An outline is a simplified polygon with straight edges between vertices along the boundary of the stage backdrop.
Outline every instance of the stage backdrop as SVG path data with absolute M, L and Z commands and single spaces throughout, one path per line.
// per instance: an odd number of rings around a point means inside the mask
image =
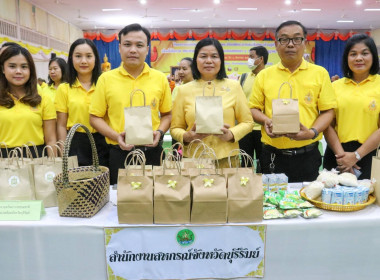
M 229 40 L 221 40 L 225 55 L 225 65 L 228 77 L 237 79 L 242 73 L 250 71 L 247 65 L 247 61 L 250 48 L 257 46 L 263 46 L 267 48 L 269 55 L 267 66 L 274 65 L 280 61 L 276 51 L 274 41 Z M 185 57 L 193 57 L 194 48 L 198 41 L 193 40 L 177 41 L 151 41 L 151 65 L 152 67 L 165 73 L 175 74 L 175 72 L 181 59 Z M 306 51 L 304 57 L 310 62 L 314 63 L 315 57 L 315 41 L 308 41 Z

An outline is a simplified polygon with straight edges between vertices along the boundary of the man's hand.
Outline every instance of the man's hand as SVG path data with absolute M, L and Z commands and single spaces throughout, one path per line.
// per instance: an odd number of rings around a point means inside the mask
M 119 134 L 117 138 L 118 143 L 120 148 L 123 150 L 129 151 L 133 149 L 134 147 L 134 145 L 128 144 L 125 143 L 125 132 L 123 132 Z
M 158 131 L 153 131 L 153 144 L 146 145 L 144 146 L 151 147 L 155 147 L 157 146 L 159 142 L 161 137 L 161 133 Z
M 302 124 L 300 122 L 300 131 L 297 133 L 291 133 L 284 135 L 287 137 L 292 140 L 309 140 L 313 138 L 315 134 L 314 133 L 314 132 L 306 127 Z

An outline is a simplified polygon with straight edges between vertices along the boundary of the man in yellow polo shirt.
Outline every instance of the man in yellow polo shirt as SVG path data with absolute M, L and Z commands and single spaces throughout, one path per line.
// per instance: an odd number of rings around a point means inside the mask
M 281 24 L 276 30 L 276 49 L 281 60 L 278 64 L 261 71 L 256 78 L 249 103 L 254 120 L 262 125 L 262 136 L 263 148 L 261 158 L 262 173 L 285 173 L 289 178 L 289 182 L 311 181 L 316 179 L 321 162 L 321 155 L 318 149 L 318 140 L 322 138 L 322 133 L 328 126 L 334 118 L 334 109 L 337 105 L 335 96 L 328 73 L 324 68 L 307 62 L 303 58 L 307 33 L 305 27 L 297 21 L 288 21 Z M 293 134 L 276 135 L 272 133 L 272 100 L 277 98 L 279 87 L 284 82 L 289 82 L 293 89 L 293 97 L 299 100 L 300 132 Z
M 251 94 L 254 81 L 258 73 L 262 71 L 267 63 L 269 55 L 267 49 L 263 46 L 257 46 L 251 48 L 249 52 L 248 66 L 251 70 L 250 72 L 242 74 L 239 80 L 248 101 Z M 261 154 L 262 147 L 261 138 L 261 125 L 257 123 L 254 124 L 253 130 L 245 136 L 239 141 L 239 148 L 249 154 L 253 159 L 256 153 L 256 172 L 261 174 L 261 165 L 259 161 Z M 245 162 L 242 160 L 242 167 L 245 167 Z M 251 167 L 251 163 L 248 161 L 248 167 Z
M 118 168 L 124 168 L 124 161 L 129 152 L 136 147 L 125 143 L 124 120 L 124 108 L 130 106 L 130 93 L 136 89 L 140 89 L 145 92 L 146 103 L 151 106 L 152 113 L 153 135 L 154 141 L 152 145 L 137 147 L 145 152 L 146 164 L 151 165 L 160 165 L 160 158 L 162 150 L 162 141 L 164 134 L 169 128 L 171 120 L 171 110 L 172 106 L 171 97 L 171 92 L 166 78 L 164 74 L 156 70 L 151 68 L 144 62 L 149 51 L 150 35 L 149 31 L 138 24 L 132 24 L 123 28 L 119 33 L 119 52 L 121 56 L 122 62 L 121 66 L 113 70 L 103 73 L 98 80 L 90 107 L 90 124 L 98 131 L 105 136 L 107 141 L 110 145 L 110 158 L 109 162 L 110 170 L 110 178 L 111 184 L 117 184 Z M 135 96 L 133 106 L 142 106 L 144 102 L 142 96 Z

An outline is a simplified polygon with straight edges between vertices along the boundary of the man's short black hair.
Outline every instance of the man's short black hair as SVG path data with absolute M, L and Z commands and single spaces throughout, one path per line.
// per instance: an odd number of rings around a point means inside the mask
M 306 40 L 307 32 L 307 31 L 304 25 L 297 21 L 291 20 L 289 21 L 284 22 L 278 26 L 275 32 L 275 36 L 277 40 L 278 38 L 278 34 L 279 30 L 283 28 L 284 27 L 292 25 L 297 25 L 301 27 L 303 31 L 303 36 Z
M 148 47 L 150 45 L 150 41 L 151 37 L 149 30 L 137 23 L 136 23 L 125 26 L 125 27 L 120 31 L 118 35 L 119 41 L 120 44 L 121 42 L 121 36 L 124 35 L 128 34 L 130 32 L 139 31 L 143 31 L 147 37 L 147 43 Z
M 269 54 L 266 48 L 262 46 L 255 46 L 257 47 L 253 47 L 249 50 L 251 51 L 255 51 L 257 56 L 262 57 L 263 57 L 264 63 L 265 66 L 267 63 Z

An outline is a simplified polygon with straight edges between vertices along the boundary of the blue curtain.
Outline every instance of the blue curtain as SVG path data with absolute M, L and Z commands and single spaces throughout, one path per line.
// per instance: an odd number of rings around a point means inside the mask
M 104 54 L 107 54 L 108 60 L 111 64 L 111 68 L 113 69 L 119 67 L 121 63 L 121 60 L 119 52 L 119 42 L 118 40 L 114 40 L 110 42 L 109 43 L 101 40 L 95 40 L 97 39 L 93 40 L 93 41 L 96 46 L 98 50 L 101 62 L 103 64 L 103 60 Z M 151 55 L 150 51 L 149 51 L 145 61 L 150 67 L 150 59 Z
M 315 64 L 322 66 L 329 72 L 330 76 L 339 75 L 339 77 L 343 77 L 342 68 L 341 70 L 342 58 L 343 54 L 346 42 L 339 39 L 337 40 L 324 41 L 322 40 L 316 40 L 315 49 Z

